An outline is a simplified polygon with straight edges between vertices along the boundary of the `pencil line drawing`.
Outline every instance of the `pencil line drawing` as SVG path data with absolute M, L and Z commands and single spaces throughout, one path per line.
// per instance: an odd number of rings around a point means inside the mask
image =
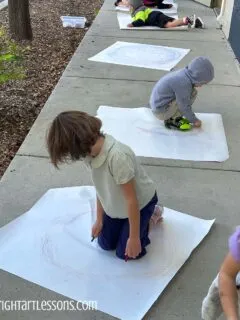
M 159 46 L 143 44 L 126 42 L 117 41 L 116 43 L 104 50 L 99 53 L 93 57 L 89 58 L 90 61 L 93 61 L 109 63 L 138 67 L 154 69 L 163 70 L 171 70 L 191 49 L 174 48 L 174 47 Z M 151 59 L 148 59 L 150 55 Z
M 98 302 L 98 310 L 121 319 L 140 320 L 185 262 L 196 246 L 198 246 L 209 231 L 214 221 L 208 221 L 200 219 L 166 208 L 164 210 L 163 222 L 151 230 L 150 237 L 151 243 L 147 248 L 147 255 L 139 260 L 126 262 L 116 257 L 115 252 L 107 252 L 99 248 L 96 241 L 91 243 L 91 234 L 92 218 L 95 214 L 96 206 L 96 191 L 94 187 L 82 186 L 53 189 L 49 190 L 28 212 L 0 229 L 0 268 L 15 275 L 72 299 L 79 301 L 88 301 L 93 299 Z
M 100 248 L 91 244 L 88 238 L 83 240 L 71 229 L 71 225 L 84 215 L 92 215 L 92 212 L 84 212 L 84 213 L 73 216 L 72 215 L 53 220 L 47 232 L 44 232 L 41 236 L 42 239 L 41 250 L 43 258 L 47 263 L 62 270 L 63 271 L 78 277 L 87 276 L 96 277 L 103 276 L 107 279 L 129 277 L 136 275 L 147 277 L 156 277 L 163 276 L 168 273 L 169 268 L 171 269 L 172 267 L 178 259 L 176 253 L 174 254 L 175 249 L 174 245 L 174 241 L 168 245 L 164 245 L 168 248 L 168 253 L 173 252 L 170 254 L 164 255 L 157 265 L 153 265 L 147 270 L 141 270 L 140 273 L 133 270 L 129 274 L 129 270 L 123 271 L 115 270 L 110 274 L 101 272 L 103 271 L 96 272 L 95 269 L 81 271 L 81 268 L 74 267 L 65 259 L 66 253 L 61 251 L 61 248 L 58 247 L 58 239 L 55 237 L 56 233 L 61 235 L 61 237 L 65 238 L 68 244 L 74 246 L 84 247 L 88 250 L 98 250 L 104 255 L 104 251 Z M 161 228 L 156 231 L 161 232 Z M 115 256 L 113 251 L 112 258 Z M 78 267 L 82 267 L 80 263 Z

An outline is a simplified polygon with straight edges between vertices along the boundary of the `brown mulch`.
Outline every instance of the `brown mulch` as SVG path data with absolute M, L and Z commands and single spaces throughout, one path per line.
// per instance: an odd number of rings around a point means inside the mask
M 91 24 L 102 4 L 104 0 L 95 0 L 91 1 L 87 0 L 30 0 L 30 11 L 33 33 L 33 41 L 26 44 L 31 46 L 30 50 L 27 54 L 25 62 L 27 73 L 26 80 L 12 82 L 0 87 L 0 179 L 6 169 L 25 138 L 31 127 L 62 74 L 77 47 L 86 33 L 87 28 L 83 29 L 63 28 L 60 16 L 68 15 L 79 16 L 85 16 L 90 24 Z M 0 24 L 6 27 L 8 26 L 8 10 L 5 9 L 0 12 Z

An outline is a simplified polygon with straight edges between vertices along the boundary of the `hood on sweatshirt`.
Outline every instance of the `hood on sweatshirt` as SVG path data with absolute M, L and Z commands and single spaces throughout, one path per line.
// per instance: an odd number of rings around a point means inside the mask
M 143 1 L 141 0 L 128 0 L 129 4 L 130 5 L 134 8 L 132 9 L 135 10 L 139 7 L 143 5 Z
M 185 69 L 186 73 L 190 79 L 193 84 L 200 84 L 207 83 L 213 80 L 214 76 L 214 68 L 212 64 L 208 58 L 204 57 L 200 56 L 202 57 L 198 57 L 191 61 L 191 62 Z

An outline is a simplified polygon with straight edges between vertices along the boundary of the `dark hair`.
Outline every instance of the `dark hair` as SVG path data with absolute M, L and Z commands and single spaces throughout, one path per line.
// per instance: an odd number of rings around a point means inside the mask
M 90 154 L 92 146 L 95 144 L 100 136 L 103 136 L 100 131 L 102 124 L 101 120 L 86 113 L 78 111 L 67 111 L 59 114 L 52 122 L 47 135 L 47 147 L 51 160 L 55 167 L 58 167 L 58 164 L 64 162 L 68 158 L 73 161 L 79 160 L 85 157 Z
M 118 0 L 114 3 L 115 6 L 119 6 L 117 5 L 123 0 Z

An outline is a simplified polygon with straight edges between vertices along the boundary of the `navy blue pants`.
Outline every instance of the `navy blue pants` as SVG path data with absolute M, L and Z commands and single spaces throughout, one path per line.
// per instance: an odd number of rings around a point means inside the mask
M 98 238 L 98 243 L 102 249 L 107 250 L 116 250 L 116 255 L 121 259 L 125 259 L 125 252 L 127 241 L 129 237 L 129 222 L 128 218 L 124 219 L 113 218 L 109 217 L 106 213 L 104 213 L 103 222 L 103 227 L 101 232 Z M 156 192 L 154 196 L 151 200 L 140 212 L 141 217 L 140 218 L 140 236 L 142 251 L 137 258 L 138 259 L 142 257 L 146 254 L 146 245 L 150 244 L 150 240 L 148 236 L 149 230 L 149 222 L 151 217 L 153 213 L 158 200 Z

